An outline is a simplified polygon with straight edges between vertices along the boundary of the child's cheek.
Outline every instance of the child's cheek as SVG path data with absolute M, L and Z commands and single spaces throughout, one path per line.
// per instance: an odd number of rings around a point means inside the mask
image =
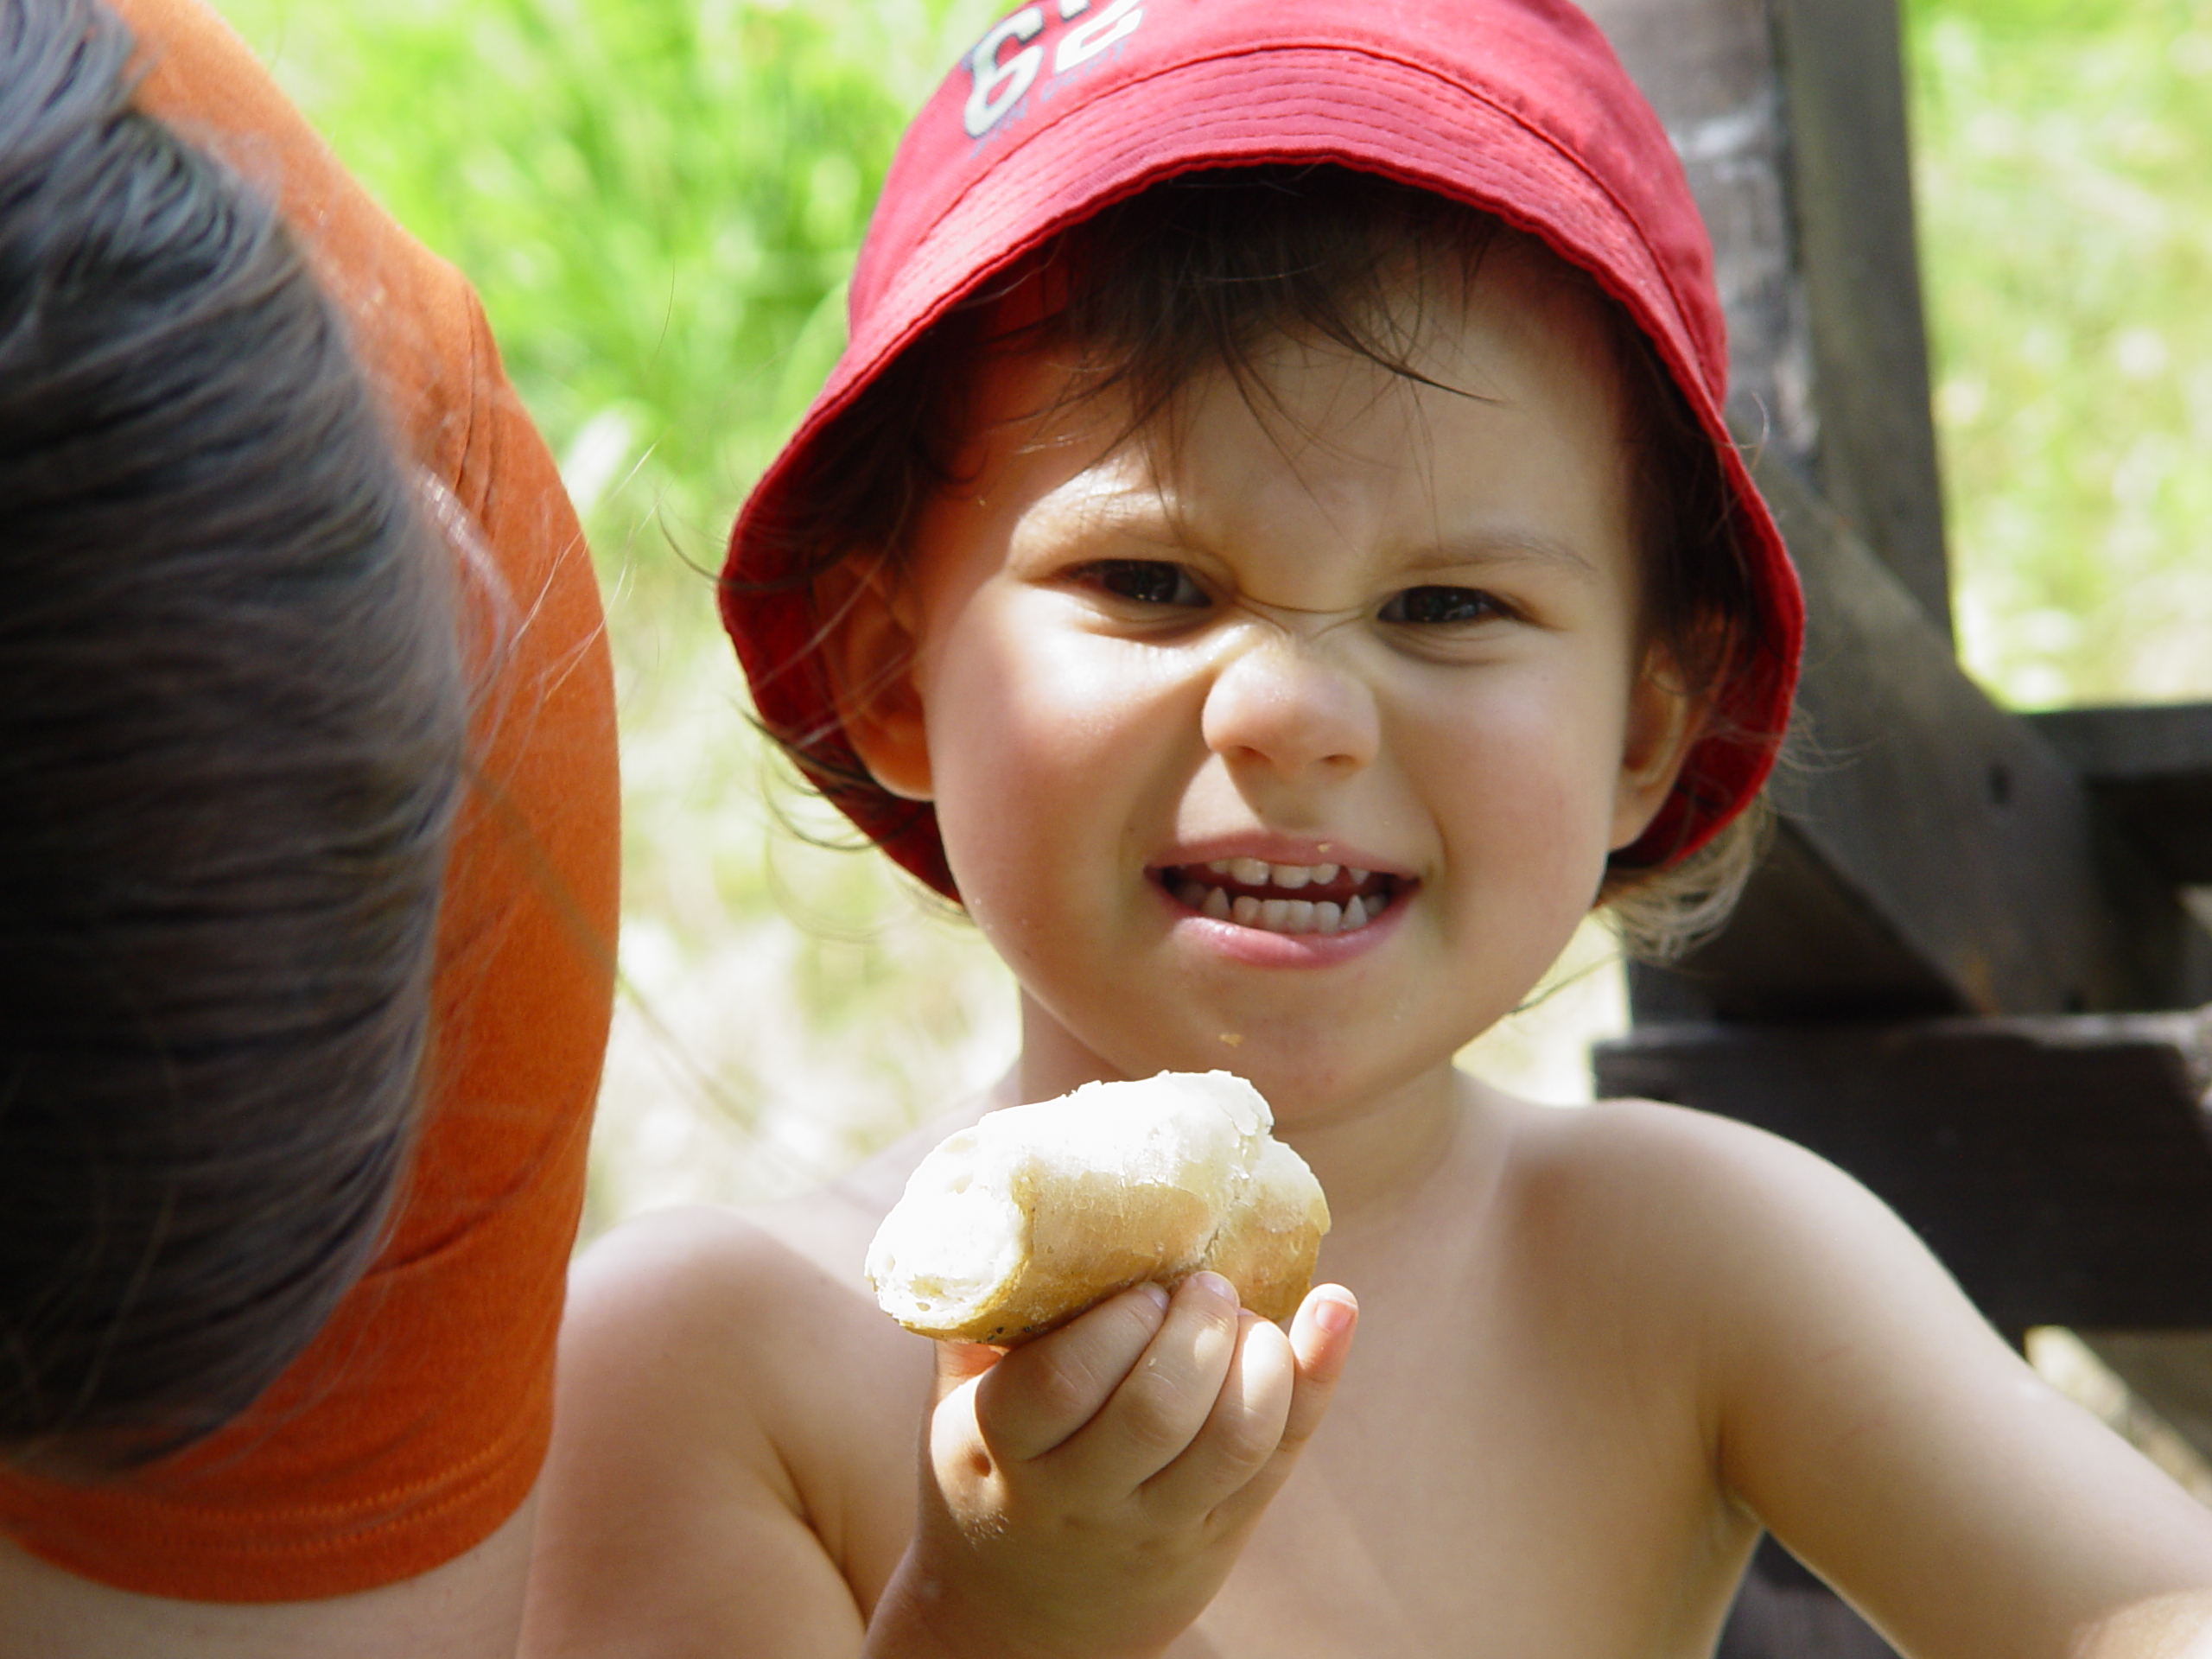
M 1070 888 L 1098 876 L 1094 862 L 1116 844 L 1144 771 L 1136 742 L 1154 722 L 1142 674 L 1131 675 L 1127 645 L 1050 626 L 1052 607 L 1034 597 L 985 591 L 946 638 L 929 700 L 930 742 L 939 818 L 956 874 L 973 908 L 1013 900 L 1033 910 L 1048 895 L 1056 912 L 1082 896 Z
M 1433 774 L 1450 865 L 1457 880 L 1483 889 L 1489 902 L 1578 918 L 1586 909 L 1604 874 L 1624 722 L 1612 689 L 1602 675 L 1577 674 L 1569 664 L 1487 689 L 1468 698 L 1456 721 L 1440 722 L 1414 741 L 1456 760 Z

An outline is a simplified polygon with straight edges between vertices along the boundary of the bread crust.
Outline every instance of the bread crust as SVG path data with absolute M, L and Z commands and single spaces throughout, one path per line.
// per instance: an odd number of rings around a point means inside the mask
M 944 1142 L 924 1160 L 872 1243 L 866 1267 L 881 1306 L 907 1329 L 937 1338 L 1010 1345 L 1056 1327 L 1120 1290 L 1147 1281 L 1172 1286 L 1200 1269 L 1223 1274 L 1252 1310 L 1274 1321 L 1290 1318 L 1305 1295 L 1330 1216 L 1319 1183 L 1296 1153 L 1271 1137 L 1272 1115 L 1255 1090 L 1228 1073 L 1164 1074 L 1140 1083 L 1094 1084 L 1053 1101 L 997 1111 Z

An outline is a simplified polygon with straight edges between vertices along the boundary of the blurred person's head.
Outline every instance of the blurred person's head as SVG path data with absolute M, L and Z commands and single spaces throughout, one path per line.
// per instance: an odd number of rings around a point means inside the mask
M 185 1444 L 235 1416 L 307 1344 L 372 1256 L 404 1167 L 424 1074 L 436 915 L 466 744 L 466 704 L 443 553 L 336 315 L 269 203 L 133 105 L 130 38 L 93 0 L 0 0 L 0 1453 L 62 1471 L 124 1466 Z

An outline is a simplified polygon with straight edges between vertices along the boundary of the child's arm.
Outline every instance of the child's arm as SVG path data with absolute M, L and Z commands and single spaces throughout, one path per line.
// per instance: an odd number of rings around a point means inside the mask
M 947 1344 L 941 1351 L 939 1398 L 925 1440 L 918 1533 L 872 1620 L 866 1653 L 915 1659 L 977 1656 L 1130 1656 L 1159 1654 L 1206 1607 L 1321 1416 L 1348 1351 L 1357 1307 L 1339 1287 L 1310 1294 L 1288 1335 L 1239 1307 L 1227 1281 L 1205 1273 L 1168 1296 L 1154 1286 L 1126 1292 L 1059 1332 L 998 1358 L 990 1350 Z
M 1097 1524 L 1094 1586 L 1130 1568 L 1129 1551 L 1154 1546 L 1185 1553 L 1173 1580 L 1128 1609 L 1154 1620 L 1194 1617 L 1313 1426 L 1349 1346 L 1350 1331 L 1317 1304 L 1351 1306 L 1344 1292 L 1315 1292 L 1287 1339 L 1275 1328 L 1233 1319 L 1200 1284 L 1186 1290 L 1173 1322 L 1137 1291 L 1015 1352 L 974 1381 L 940 1375 L 931 1439 L 945 1447 L 1022 1452 L 947 1497 L 917 1542 L 914 1470 L 916 1414 L 931 1402 L 931 1345 L 898 1328 L 825 1262 L 858 1258 L 868 1230 L 805 1251 L 728 1212 L 694 1210 L 629 1223 L 594 1245 L 576 1267 L 563 1326 L 554 1443 L 545 1468 L 523 1649 L 527 1659 L 844 1659 L 861 1653 L 978 1658 L 1064 1651 L 1116 1652 L 1098 1607 L 992 1599 L 994 1588 L 1033 1564 L 1065 1593 L 1084 1591 L 1069 1541 Z M 1056 1649 L 1071 1611 L 1101 1645 Z M 960 1532 L 996 1504 L 1007 1525 L 1001 1537 Z M 1154 1433 L 1157 1484 L 1136 1477 Z M 1144 1409 L 1163 1382 L 1173 1409 Z M 1198 1426 L 1180 1408 L 1202 1395 Z M 1197 1599 L 1163 1611 L 1159 1595 Z M 1237 1363 L 1223 1364 L 1233 1323 Z M 1286 1387 L 1287 1357 L 1303 1372 Z
M 1701 1302 L 1714 1321 L 1709 1343 L 1716 1459 L 1726 1486 L 1910 1653 L 1929 1659 L 1994 1654 L 2107 1659 L 2212 1651 L 2212 1516 L 2099 1423 L 2048 1388 L 1984 1323 L 1941 1267 L 1893 1214 L 1838 1170 L 1785 1143 L 1707 1120 L 1693 1133 L 1716 1158 L 1723 1203 L 1682 1206 L 1677 1224 L 1694 1237 L 1677 1262 L 1707 1287 L 1679 1287 L 1685 1307 Z

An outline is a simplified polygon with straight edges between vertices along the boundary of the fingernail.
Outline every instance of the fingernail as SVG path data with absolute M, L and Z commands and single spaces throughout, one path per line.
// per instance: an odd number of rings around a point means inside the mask
M 1157 1310 L 1165 1312 L 1171 1300 L 1170 1295 L 1166 1289 L 1156 1283 L 1147 1282 L 1139 1287 L 1141 1292 L 1154 1305 Z
M 1234 1305 L 1239 1304 L 1241 1300 L 1235 1286 L 1224 1276 L 1208 1269 L 1193 1274 L 1190 1282 L 1201 1287 L 1207 1294 Z
M 1351 1330 L 1357 1319 L 1357 1306 L 1346 1292 L 1333 1294 L 1325 1294 L 1317 1302 L 1314 1308 L 1315 1323 L 1325 1332 L 1332 1335 L 1341 1335 Z

